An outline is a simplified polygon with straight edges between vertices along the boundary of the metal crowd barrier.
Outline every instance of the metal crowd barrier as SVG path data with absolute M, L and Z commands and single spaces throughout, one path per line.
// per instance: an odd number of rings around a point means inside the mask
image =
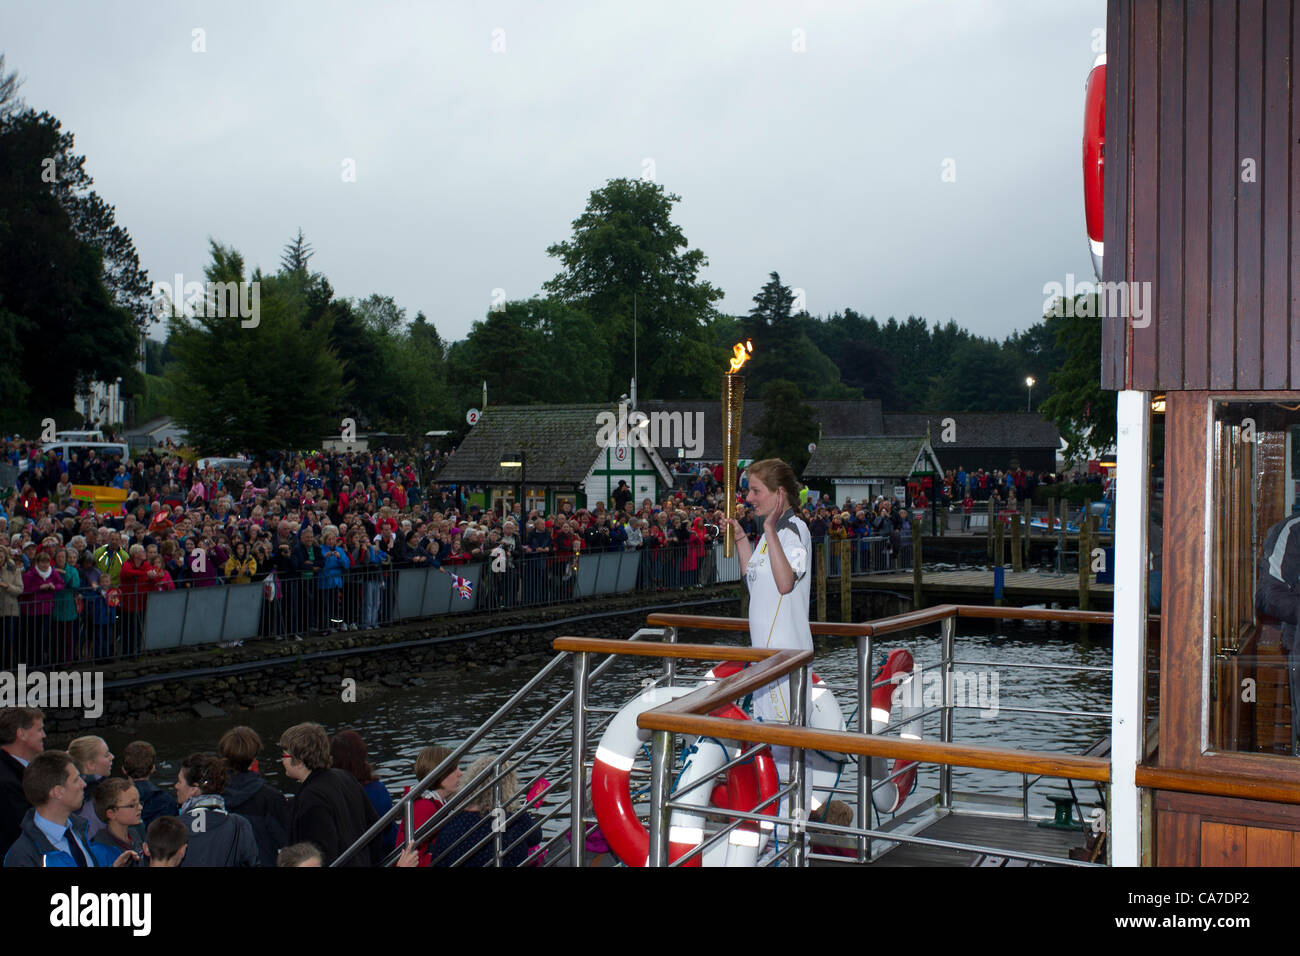
M 551 605 L 598 596 L 644 590 L 681 590 L 740 580 L 738 558 L 725 558 L 717 541 L 697 550 L 681 545 L 633 550 L 579 553 L 577 559 L 550 554 L 517 555 L 513 561 L 480 561 L 461 565 L 393 567 L 388 565 L 349 569 L 339 580 L 321 573 L 288 577 L 273 573 L 239 585 L 212 579 L 206 587 L 182 581 L 175 590 L 152 592 L 137 599 L 123 594 L 117 604 L 107 588 L 84 588 L 58 601 L 50 613 L 36 613 L 33 601 L 22 601 L 20 616 L 1 619 L 0 669 L 13 670 L 20 662 L 31 668 L 53 668 L 68 663 L 101 662 L 181 647 L 231 643 L 260 638 L 291 639 L 328 631 L 371 629 L 398 621 L 477 611 Z

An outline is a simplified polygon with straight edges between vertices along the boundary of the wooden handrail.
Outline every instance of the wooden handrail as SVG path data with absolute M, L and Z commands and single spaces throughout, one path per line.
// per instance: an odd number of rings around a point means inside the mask
M 1001 607 L 978 605 L 959 605 L 947 604 L 908 612 L 868 622 L 846 623 L 810 622 L 811 633 L 816 636 L 835 636 L 844 637 L 879 636 L 926 625 L 952 617 L 983 619 L 1059 621 L 1064 623 L 1113 624 L 1112 612 Z M 750 623 L 744 618 L 663 613 L 654 613 L 647 616 L 648 626 L 692 628 L 738 632 L 748 632 Z
M 662 642 L 640 641 L 633 642 L 619 639 L 601 639 L 563 636 L 553 640 L 553 648 L 557 651 L 578 652 L 666 658 L 732 661 L 751 663 L 763 662 L 779 653 L 779 649 L 721 645 L 682 644 Z
M 748 632 L 750 628 L 747 618 L 736 618 L 668 613 L 654 613 L 647 616 L 647 626 L 692 628 L 741 632 Z M 859 637 L 871 634 L 873 625 L 866 623 L 851 623 L 817 622 L 810 622 L 811 634 L 819 636 Z
M 693 694 L 642 713 L 637 725 L 647 729 L 809 749 L 845 754 L 882 757 L 1020 773 L 1103 782 L 1110 781 L 1110 765 L 1108 759 L 971 744 L 960 744 L 853 733 L 848 731 L 828 731 L 746 720 L 735 720 L 682 713 L 684 709 L 691 709 Z M 720 684 L 709 689 L 724 698 L 727 692 Z
M 1105 782 L 1110 780 L 1110 765 L 1107 759 L 975 745 L 963 745 L 824 730 L 747 720 L 735 720 L 705 716 L 709 711 L 768 685 L 813 660 L 812 651 L 753 649 L 769 656 L 761 663 L 641 714 L 636 724 L 646 729 L 821 750 L 847 754 L 918 760 L 924 762 Z M 665 648 L 681 652 L 701 648 L 718 653 L 738 649 L 707 646 L 635 643 L 576 638 L 560 638 L 554 643 L 557 650 L 597 647 L 603 652 L 619 653 L 622 648 Z
M 803 651 L 791 649 L 772 650 L 770 659 L 752 667 L 748 668 L 712 685 L 706 685 L 687 695 L 665 704 L 666 712 L 687 715 L 705 714 L 717 708 L 758 690 L 779 679 L 804 664 L 811 664 L 814 656 L 812 651 Z
M 1300 785 L 1276 780 L 1255 780 L 1239 777 L 1212 776 L 1193 771 L 1149 766 L 1137 766 L 1135 773 L 1135 782 L 1138 787 L 1179 792 L 1295 804 L 1300 804 Z
M 958 617 L 969 618 L 996 619 L 1044 620 L 1071 623 L 1086 623 L 1109 624 L 1113 623 L 1113 613 L 1103 611 L 1057 610 L 1052 609 L 996 607 L 976 605 L 957 605 Z

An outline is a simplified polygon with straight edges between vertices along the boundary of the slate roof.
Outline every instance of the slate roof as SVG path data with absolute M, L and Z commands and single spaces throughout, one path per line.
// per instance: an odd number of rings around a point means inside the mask
M 579 485 L 586 477 L 601 448 L 597 445 L 598 417 L 602 412 L 618 413 L 614 404 L 582 404 L 578 405 L 509 405 L 489 406 L 439 472 L 437 482 L 517 484 L 520 480 L 520 468 L 501 468 L 500 461 L 515 460 L 522 451 L 524 457 L 524 476 L 529 484 Z
M 899 478 L 908 476 L 925 440 L 924 435 L 885 437 L 881 436 L 822 438 L 803 471 L 802 477 L 835 478 Z
M 925 435 L 928 425 L 932 445 L 941 458 L 945 448 L 956 449 L 990 448 L 1007 449 L 1049 448 L 1054 451 L 1060 447 L 1060 433 L 1053 423 L 1032 412 L 934 412 L 889 414 L 884 415 L 884 435 Z M 944 419 L 954 419 L 955 433 L 953 442 L 943 442 Z

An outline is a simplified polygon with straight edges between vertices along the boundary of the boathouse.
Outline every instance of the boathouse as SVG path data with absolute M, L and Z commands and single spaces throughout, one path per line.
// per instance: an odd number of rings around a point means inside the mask
M 618 407 L 606 404 L 492 406 L 483 410 L 479 419 L 438 474 L 438 483 L 465 485 L 468 500 L 484 508 L 508 509 L 519 499 L 526 511 L 533 508 L 554 512 L 567 503 L 574 508 L 593 507 L 598 500 L 608 503 L 619 480 L 626 480 L 637 502 L 647 497 L 658 502 L 662 491 L 672 485 L 672 477 L 659 453 L 628 441 L 625 433 L 606 447 L 599 442 L 601 426 L 612 415 L 617 422 Z
M 824 438 L 818 443 L 802 475 L 803 481 L 818 490 L 831 490 L 833 502 L 841 505 L 845 500 L 870 501 L 880 494 L 891 498 L 915 476 L 930 477 L 943 474 L 943 469 L 928 438 L 923 435 L 908 436 L 881 436 Z
M 935 449 L 941 454 L 945 469 L 972 472 L 982 468 L 988 471 L 1021 468 L 1041 473 L 1057 471 L 1057 453 L 1061 446 L 1061 437 L 1056 425 L 1034 412 L 932 412 L 889 414 L 883 416 L 884 434 L 891 436 L 930 434 Z
M 1118 464 L 1111 795 L 1112 862 L 1123 865 L 1292 865 L 1300 861 L 1300 760 L 1294 755 L 1299 703 L 1289 686 L 1280 628 L 1295 625 L 1298 584 L 1282 549 L 1265 548 L 1270 529 L 1295 511 L 1300 449 L 1300 185 L 1295 154 L 1300 103 L 1292 94 L 1300 23 L 1296 0 L 1228 4 L 1163 0 L 1108 0 L 1106 40 L 1102 387 L 1118 390 Z M 1147 603 L 1148 569 L 1158 560 L 1162 568 L 1162 609 L 1156 618 Z M 1163 475 L 1163 499 L 1153 493 Z

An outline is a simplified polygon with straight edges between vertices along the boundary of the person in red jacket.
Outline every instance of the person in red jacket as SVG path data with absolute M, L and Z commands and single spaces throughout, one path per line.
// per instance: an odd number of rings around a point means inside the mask
M 439 811 L 457 790 L 462 774 L 458 767 L 453 767 L 429 785 L 421 797 L 416 800 L 412 807 L 413 825 L 416 832 Z M 415 762 L 415 775 L 418 781 L 429 775 L 452 754 L 452 749 L 436 745 L 422 749 Z M 418 866 L 428 868 L 431 864 L 431 850 L 437 830 L 418 846 Z M 402 847 L 407 841 L 403 823 L 399 823 L 397 845 Z M 409 792 L 409 786 L 404 793 Z
M 123 652 L 127 655 L 137 654 L 140 649 L 145 604 L 148 594 L 154 591 L 159 580 L 159 572 L 146 559 L 144 545 L 135 544 L 130 547 L 128 560 L 121 568 L 121 580 L 123 623 Z

